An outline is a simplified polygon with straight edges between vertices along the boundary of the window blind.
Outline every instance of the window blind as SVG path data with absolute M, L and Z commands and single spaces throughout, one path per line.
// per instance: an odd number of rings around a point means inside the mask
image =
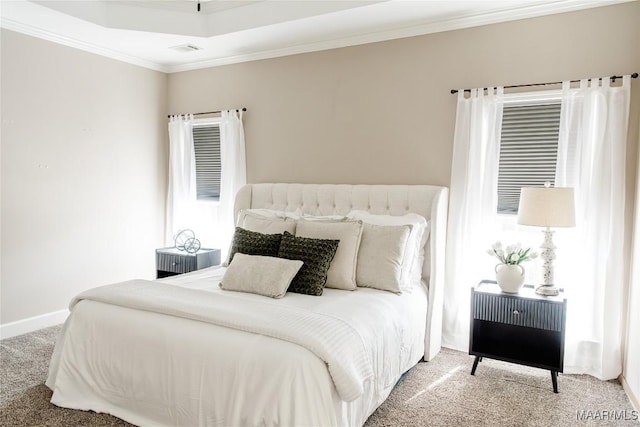
M 500 147 L 499 173 L 498 180 L 498 213 L 507 214 L 516 214 L 518 209 L 521 186 L 543 186 L 546 181 L 554 185 L 557 157 L 559 128 L 560 118 L 560 102 L 531 105 L 505 105 L 503 113 L 502 131 Z
M 220 148 L 220 130 L 218 125 L 209 125 L 205 126 L 193 126 L 193 135 L 196 163 L 196 176 L 197 200 L 219 200 L 220 194 L 221 161 Z

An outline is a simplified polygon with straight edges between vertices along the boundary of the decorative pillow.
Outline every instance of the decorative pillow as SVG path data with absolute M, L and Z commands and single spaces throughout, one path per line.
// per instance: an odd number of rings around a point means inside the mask
M 384 226 L 365 223 L 363 229 L 362 237 L 358 254 L 356 282 L 360 287 L 369 287 L 397 293 L 402 293 L 403 283 L 402 268 L 405 263 L 405 258 L 409 248 L 411 225 Z
M 297 260 L 291 260 L 267 256 L 251 255 L 247 255 L 240 253 L 236 253 L 228 267 L 224 275 L 220 284 L 221 288 L 227 290 L 245 292 L 276 298 L 282 298 L 285 294 L 291 282 L 302 266 L 304 262 Z
M 241 224 L 244 217 L 247 213 L 266 218 L 281 218 L 285 217 L 284 212 L 276 210 L 261 208 L 250 208 L 246 209 L 239 210 L 237 221 L 237 225 Z
M 257 210 L 244 210 L 240 211 L 238 218 L 237 226 L 244 228 L 244 229 L 265 234 L 280 234 L 286 231 L 295 234 L 296 224 L 295 220 L 288 218 L 282 213 L 274 211 L 255 209 Z
M 409 245 L 402 271 L 402 290 L 410 290 L 415 284 L 419 284 L 422 276 L 422 267 L 424 263 L 425 249 L 425 244 L 428 237 L 427 228 L 427 221 L 423 216 L 413 213 L 398 216 L 390 215 L 378 215 L 363 211 L 353 210 L 347 216 L 351 218 L 363 220 L 366 223 L 377 225 L 411 225 L 411 230 L 409 240 Z
M 282 258 L 303 261 L 304 264 L 293 280 L 288 290 L 293 292 L 318 296 L 322 294 L 324 286 L 327 280 L 327 273 L 337 250 L 339 242 L 338 240 L 320 239 L 297 237 L 285 231 L 281 241 L 278 256 Z
M 282 211 L 280 212 L 283 217 L 289 218 L 294 220 L 298 220 L 303 216 L 301 208 L 297 207 L 296 210 L 292 211 Z
M 315 219 L 309 220 L 303 218 L 297 222 L 296 236 L 302 237 L 322 239 L 334 239 L 340 242 L 327 274 L 327 278 L 326 287 L 331 288 L 349 290 L 354 290 L 357 288 L 356 275 L 356 267 L 358 259 L 358 249 L 359 249 L 363 226 L 362 221 L 346 221 L 324 220 Z
M 246 230 L 240 227 L 236 227 L 235 232 L 231 246 L 228 263 L 230 265 L 236 253 L 241 253 L 249 255 L 257 255 L 277 257 L 282 237 L 282 234 L 265 234 Z
M 301 218 L 297 218 L 312 221 L 324 221 L 329 220 L 340 221 L 345 220 L 348 218 L 346 216 L 342 215 L 319 215 L 303 214 Z

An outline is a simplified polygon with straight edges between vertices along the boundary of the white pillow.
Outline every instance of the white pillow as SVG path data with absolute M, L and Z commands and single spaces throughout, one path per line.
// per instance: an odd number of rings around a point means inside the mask
M 331 288 L 349 290 L 353 290 L 357 289 L 356 274 L 357 257 L 361 238 L 363 225 L 361 221 L 340 221 L 318 220 L 308 220 L 302 219 L 297 222 L 296 232 L 296 236 L 301 237 L 339 240 L 338 248 L 328 270 L 327 277 L 326 287 Z
M 342 221 L 346 219 L 348 219 L 343 215 L 319 215 L 303 214 L 303 216 L 296 219 L 301 219 L 313 221 Z
M 247 230 L 267 234 L 281 234 L 286 231 L 294 235 L 296 227 L 296 223 L 295 220 L 284 216 L 280 216 L 278 212 L 260 209 L 254 210 L 241 210 L 238 217 L 237 226 L 238 226 Z
M 243 211 L 257 214 L 262 216 L 276 218 L 289 218 L 295 220 L 299 220 L 303 215 L 300 207 L 294 211 L 290 211 L 278 210 L 263 208 L 251 208 L 240 211 L 239 216 Z
M 303 213 L 301 208 L 297 208 L 296 210 L 292 211 L 270 211 L 271 212 L 277 212 L 278 216 L 283 217 L 289 218 L 295 220 L 305 219 L 308 220 L 342 220 L 346 219 L 346 215 L 312 215 L 314 214 Z M 257 211 L 268 211 L 270 210 L 262 209 L 254 209 Z
M 225 290 L 245 292 L 276 298 L 282 298 L 285 294 L 291 282 L 302 266 L 304 262 L 297 260 L 290 260 L 281 258 L 255 255 L 248 255 L 240 253 L 236 253 L 228 267 L 219 286 Z
M 387 226 L 364 223 L 362 237 L 358 255 L 356 281 L 358 286 L 367 287 L 398 293 L 402 293 L 403 283 L 403 273 L 402 269 L 408 251 L 412 226 L 408 225 Z
M 284 218 L 285 216 L 284 212 L 276 210 L 261 208 L 251 208 L 249 209 L 242 209 L 238 214 L 238 222 L 240 222 L 244 215 L 248 213 L 254 214 L 262 217 L 273 218 Z
M 402 286 L 402 290 L 410 290 L 414 285 L 419 284 L 421 280 L 425 254 L 425 244 L 428 237 L 427 226 L 427 219 L 420 215 L 413 213 L 398 216 L 390 215 L 379 215 L 364 211 L 355 210 L 349 213 L 347 217 L 361 220 L 367 223 L 377 225 L 410 225 L 412 229 L 409 238 L 409 245 L 403 265 Z

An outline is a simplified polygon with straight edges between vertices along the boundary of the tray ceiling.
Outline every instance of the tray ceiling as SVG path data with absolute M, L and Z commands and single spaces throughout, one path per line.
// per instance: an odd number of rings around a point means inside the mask
M 151 0 L 121 1 L 115 0 L 59 1 L 1 0 L 0 7 L 2 27 L 164 72 L 173 72 L 361 44 L 582 9 L 623 2 L 628 0 L 508 0 L 490 1 L 472 0 L 440 1 L 434 0 L 412 1 L 316 1 L 312 0 L 290 1 L 272 0 L 250 1 L 201 0 L 199 12 L 197 0 Z

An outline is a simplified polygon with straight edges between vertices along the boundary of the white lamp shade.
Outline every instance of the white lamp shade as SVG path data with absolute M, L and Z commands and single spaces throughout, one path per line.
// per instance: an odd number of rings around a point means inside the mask
M 521 190 L 518 214 L 518 224 L 531 226 L 552 227 L 571 227 L 575 226 L 575 212 L 574 189 L 566 187 L 523 187 Z

